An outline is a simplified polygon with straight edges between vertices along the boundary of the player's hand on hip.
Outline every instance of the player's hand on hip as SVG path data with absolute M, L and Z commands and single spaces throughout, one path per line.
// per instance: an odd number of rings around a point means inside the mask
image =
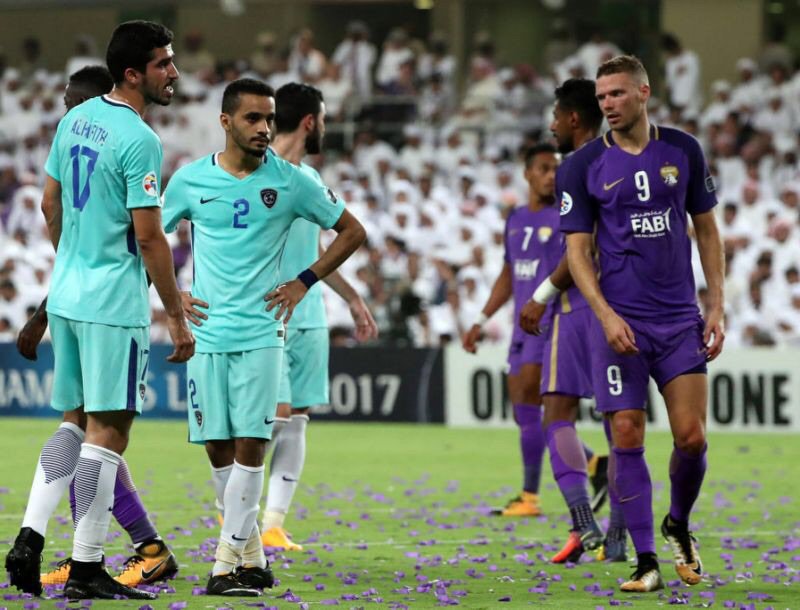
M 195 340 L 193 335 L 187 324 L 182 312 L 180 316 L 168 316 L 167 321 L 168 328 L 174 347 L 173 353 L 167 357 L 167 361 L 175 363 L 180 363 L 188 361 L 194 355 L 195 347 Z
M 462 347 L 468 352 L 473 354 L 477 352 L 477 345 L 481 340 L 482 327 L 475 323 L 464 336 L 462 342 Z
M 358 342 L 363 342 L 372 339 L 378 338 L 378 327 L 372 315 L 363 299 L 359 296 L 354 301 L 349 304 L 350 313 L 356 325 L 355 336 Z
M 608 343 L 617 354 L 632 355 L 639 353 L 639 350 L 635 343 L 635 336 L 629 324 L 620 316 L 613 312 L 602 320 L 603 329 Z
M 537 335 L 541 334 L 542 329 L 538 326 L 546 310 L 547 305 L 539 303 L 533 300 L 529 300 L 523 307 L 520 314 L 519 325 L 527 334 Z
M 187 319 L 197 326 L 201 326 L 202 324 L 201 320 L 207 320 L 208 318 L 207 314 L 197 309 L 196 307 L 208 308 L 210 306 L 205 302 L 192 296 L 191 292 L 187 291 L 181 291 L 182 308 Z
M 706 361 L 713 361 L 722 351 L 725 337 L 724 320 L 724 312 L 722 308 L 716 308 L 709 311 L 707 317 L 703 336 L 703 340 L 706 347 Z
M 37 361 L 37 348 L 42 338 L 47 327 L 47 318 L 36 313 L 31 318 L 24 326 L 20 332 L 17 339 L 16 345 L 19 352 L 23 357 L 29 360 Z
M 283 319 L 284 323 L 288 323 L 296 306 L 305 295 L 308 290 L 303 282 L 297 279 L 294 279 L 279 286 L 265 296 L 264 299 L 267 303 L 266 311 L 271 311 L 277 307 L 277 311 L 274 319 L 279 320 Z

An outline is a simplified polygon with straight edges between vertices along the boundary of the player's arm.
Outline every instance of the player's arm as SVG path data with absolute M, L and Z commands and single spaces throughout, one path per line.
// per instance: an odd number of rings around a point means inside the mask
M 307 269 L 300 273 L 297 278 L 279 286 L 265 296 L 268 312 L 277 307 L 275 318 L 288 322 L 295 307 L 313 284 L 317 281 L 326 277 L 343 263 L 366 240 L 366 231 L 359 221 L 344 208 L 332 229 L 337 232 L 337 236 L 320 258 Z
M 614 311 L 608 303 L 602 293 L 593 262 L 593 238 L 591 233 L 579 232 L 567 233 L 567 253 L 569 268 L 573 279 L 603 327 L 608 343 L 619 354 L 633 354 L 638 353 L 633 332 L 627 322 Z
M 57 250 L 62 228 L 62 215 L 63 211 L 61 195 L 61 183 L 47 174 L 44 188 L 41 208 L 45 217 L 51 241 L 55 250 Z
M 721 239 L 713 210 L 693 215 L 692 219 L 699 252 L 708 290 L 709 306 L 706 315 L 704 334 L 704 342 L 707 346 L 707 360 L 711 361 L 721 353 L 725 336 L 724 329 L 724 253 Z
M 16 344 L 19 353 L 26 359 L 33 361 L 37 361 L 37 348 L 46 330 L 48 323 L 46 308 L 47 298 L 46 296 L 37 309 L 21 330 L 18 336 Z
M 520 313 L 519 325 L 526 333 L 537 335 L 543 330 L 538 326 L 549 304 L 553 300 L 563 291 L 572 286 L 574 282 L 570 273 L 567 256 L 565 253 L 554 270 L 536 289 L 530 301 L 524 305 Z
M 146 269 L 157 291 L 166 311 L 168 328 L 174 344 L 174 352 L 166 359 L 172 362 L 186 362 L 194 353 L 194 338 L 185 320 L 181 298 L 176 283 L 172 253 L 162 227 L 161 210 L 158 206 L 133 208 L 131 213 L 136 241 L 139 246 Z
M 368 307 L 362 298 L 338 270 L 334 270 L 322 280 L 348 304 L 351 315 L 356 325 L 356 339 L 360 342 L 379 337 L 377 325 Z M 320 244 L 319 249 L 319 258 L 323 256 L 325 251 Z
M 511 268 L 509 263 L 505 262 L 501 271 L 494 283 L 489 296 L 477 319 L 472 325 L 462 340 L 462 345 L 465 350 L 470 353 L 476 353 L 477 349 L 477 343 L 480 341 L 483 325 L 511 298 L 513 289 Z

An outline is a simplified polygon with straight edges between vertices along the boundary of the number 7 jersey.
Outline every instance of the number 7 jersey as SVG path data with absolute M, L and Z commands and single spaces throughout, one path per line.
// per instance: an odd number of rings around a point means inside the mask
M 60 183 L 62 198 L 62 227 L 46 310 L 69 319 L 115 326 L 142 327 L 151 323 L 144 265 L 134 236 L 131 209 L 160 206 L 159 188 L 161 172 L 162 148 L 159 138 L 131 106 L 103 97 L 93 98 L 71 110 L 60 122 L 45 167 L 47 174 Z

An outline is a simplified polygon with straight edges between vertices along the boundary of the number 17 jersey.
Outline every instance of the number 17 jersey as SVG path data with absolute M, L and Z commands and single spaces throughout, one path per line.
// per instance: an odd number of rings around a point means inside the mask
M 46 173 L 61 184 L 62 226 L 46 311 L 69 319 L 115 326 L 142 327 L 151 324 L 144 264 L 134 235 L 131 209 L 160 206 L 159 190 L 162 149 L 159 138 L 131 106 L 103 97 L 93 98 L 74 108 L 60 122 L 45 167 Z

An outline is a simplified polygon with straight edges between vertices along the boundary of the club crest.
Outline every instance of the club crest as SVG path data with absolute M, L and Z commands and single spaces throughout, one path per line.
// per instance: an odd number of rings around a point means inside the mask
M 202 413 L 198 410 L 195 410 L 194 414 L 198 426 L 202 427 L 203 419 Z
M 678 181 L 679 171 L 677 167 L 670 165 L 666 165 L 660 169 L 660 174 L 665 184 L 669 186 L 673 186 L 677 184 Z
M 261 199 L 264 204 L 267 208 L 272 208 L 275 204 L 277 200 L 278 194 L 275 189 L 263 189 L 260 193 Z
M 144 383 L 140 383 L 139 386 L 139 394 L 141 399 L 144 400 L 146 392 L 146 386 Z

